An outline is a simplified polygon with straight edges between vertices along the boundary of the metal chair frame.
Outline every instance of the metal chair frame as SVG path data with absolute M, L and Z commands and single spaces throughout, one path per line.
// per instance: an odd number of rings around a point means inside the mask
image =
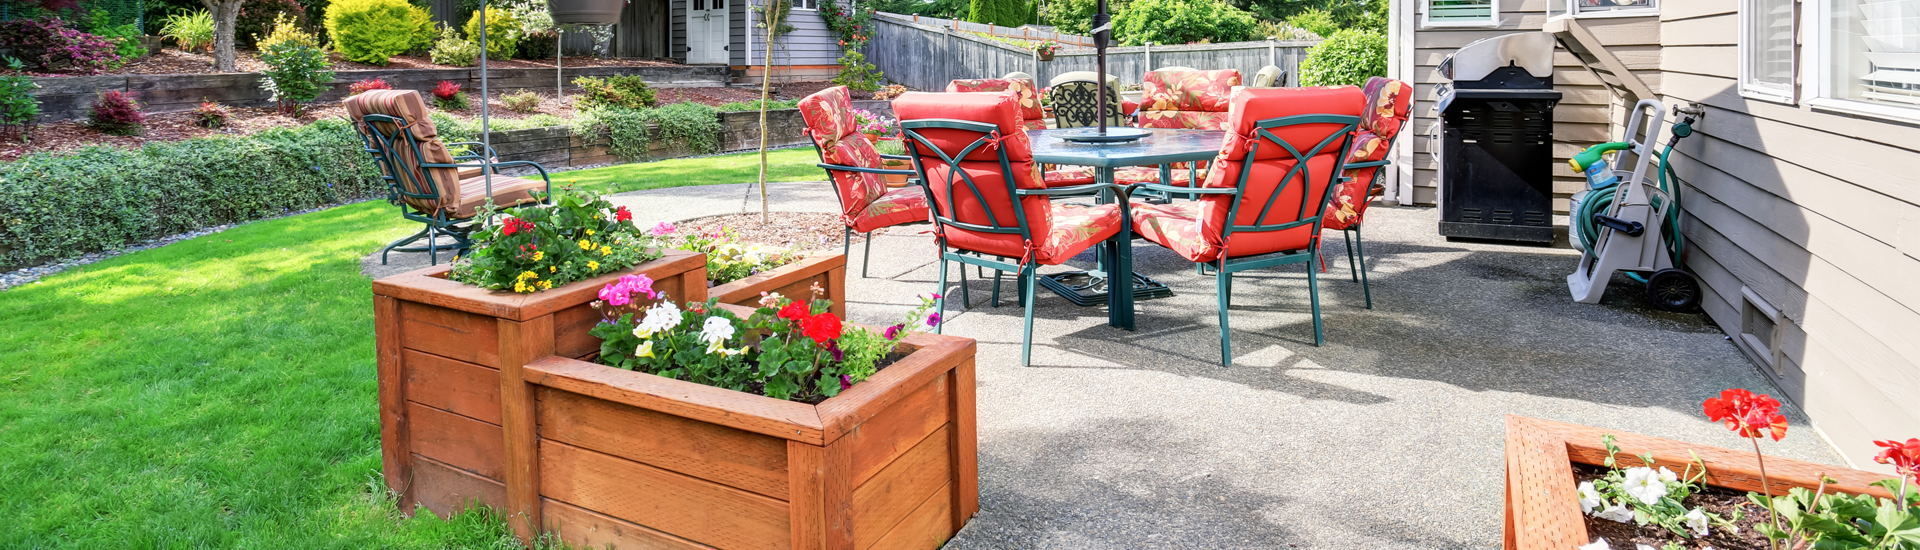
M 405 201 L 409 199 L 435 201 L 440 199 L 438 186 L 425 171 L 431 168 L 481 168 L 484 174 L 504 166 L 532 166 L 547 184 L 547 189 L 540 199 L 541 204 L 550 203 L 552 181 L 542 166 L 530 161 L 493 162 L 486 159 L 497 158 L 497 152 L 478 142 L 458 142 L 442 144 L 449 147 L 470 146 L 484 149 L 484 153 L 471 153 L 453 156 L 455 160 L 478 159 L 480 163 L 417 163 L 418 170 L 405 169 L 406 163 L 394 155 L 394 145 L 403 140 L 416 159 L 424 159 L 418 141 L 409 130 L 410 126 L 404 119 L 387 115 L 370 114 L 363 116 L 361 136 L 365 142 L 363 150 L 371 155 L 382 169 L 381 177 L 389 184 L 389 202 L 399 207 L 404 218 L 426 224 L 425 229 L 391 243 L 382 250 L 382 264 L 386 265 L 390 251 L 413 252 L 428 251 L 431 265 L 437 265 L 438 237 L 453 237 L 455 258 L 471 251 L 470 233 L 475 229 L 473 217 L 456 218 L 449 216 L 445 207 L 437 208 L 429 215 Z M 375 122 L 391 124 L 394 129 L 390 135 L 372 126 Z M 400 248 L 425 238 L 426 245 L 407 248 Z M 417 194 L 407 189 L 417 189 L 425 191 Z
M 1202 273 L 1215 276 L 1219 317 L 1222 366 L 1231 365 L 1231 340 L 1228 311 L 1231 301 L 1232 275 L 1238 272 L 1304 262 L 1308 264 L 1309 291 L 1314 328 L 1314 342 L 1317 347 L 1325 342 L 1318 295 L 1317 281 L 1319 236 L 1322 220 L 1335 188 L 1344 179 L 1344 153 L 1351 144 L 1360 118 L 1348 115 L 1310 114 L 1261 120 L 1256 123 L 1255 139 L 1251 142 L 1235 188 L 1181 188 L 1149 183 L 1134 184 L 1129 188 L 1210 195 L 1229 195 L 1234 198 L 1227 214 L 1227 225 L 1222 229 L 1221 242 L 1227 243 L 1234 232 L 1279 232 L 1311 224 L 1314 234 L 1306 249 L 1239 258 L 1232 258 L 1229 250 L 1223 250 L 1216 263 L 1195 262 Z M 1245 196 L 1254 161 L 1263 145 L 1269 143 L 1280 146 L 1294 158 L 1294 165 L 1268 197 L 1255 220 L 1264 220 L 1276 201 L 1295 180 L 1311 186 L 1313 178 L 1307 162 L 1337 141 L 1341 153 L 1327 178 L 1326 190 L 1311 216 L 1307 215 L 1309 192 L 1303 191 L 1295 221 L 1273 224 L 1240 225 L 1237 216 L 1244 203 L 1239 200 Z M 1270 131 L 1274 128 L 1304 124 L 1339 124 L 1344 126 L 1304 153 L 1280 139 Z
M 994 213 L 973 177 L 960 168 L 960 162 L 980 147 L 1000 141 L 997 125 L 954 119 L 922 119 L 901 122 L 920 183 L 930 199 L 936 237 L 940 249 L 939 296 L 936 300 L 936 311 L 944 311 L 949 261 L 961 263 L 963 305 L 971 306 L 965 283 L 965 264 L 995 270 L 994 302 L 998 304 L 998 288 L 1001 272 L 1015 273 L 1023 312 L 1024 325 L 1021 365 L 1029 365 L 1032 335 L 1035 280 L 1039 263 L 1029 250 L 1025 257 L 1013 258 L 980 252 L 949 248 L 944 232 L 948 226 L 984 233 L 1019 235 L 1023 242 L 1032 243 L 1034 236 L 1019 199 L 1030 196 L 1057 196 L 1092 195 L 1101 191 L 1124 192 L 1124 188 L 1108 183 L 1046 189 L 1021 189 L 1017 187 L 1010 161 L 1004 148 L 998 148 L 997 153 L 1005 188 L 1013 202 L 1014 220 L 1012 225 L 1003 224 Z M 956 187 L 955 176 L 983 207 L 988 219 L 985 225 L 959 221 L 953 217 L 957 212 L 943 213 L 943 206 L 951 211 Z M 955 155 L 948 156 L 920 133 L 920 129 L 950 129 L 980 133 L 979 137 Z M 932 186 L 920 149 L 922 145 L 947 165 L 945 201 L 932 200 L 938 196 Z M 1114 254 L 1125 235 L 1117 235 L 1102 244 L 1107 254 Z M 1130 215 L 1125 201 L 1120 201 L 1122 217 Z M 938 334 L 944 325 L 944 320 L 934 328 Z
M 1096 99 L 1089 90 L 1097 88 L 1102 90 L 1108 97 L 1108 112 L 1104 114 L 1108 119 L 1110 127 L 1128 126 L 1127 117 L 1122 113 L 1119 95 L 1111 86 L 1105 86 L 1093 80 L 1070 80 L 1051 86 L 1048 96 L 1053 108 L 1056 128 L 1071 128 L 1097 126 L 1099 114 L 1092 113 L 1097 107 Z M 1069 119 L 1068 116 L 1085 116 L 1080 119 Z
M 1351 276 L 1362 285 L 1367 310 L 1373 308 L 1364 260 L 1364 244 L 1362 238 L 1362 222 L 1357 221 L 1341 229 L 1348 256 Z M 1378 167 L 1385 167 L 1390 164 L 1390 160 L 1367 161 L 1344 166 L 1349 170 L 1354 170 Z M 1385 170 L 1375 170 L 1366 195 L 1370 201 L 1375 189 L 1381 188 Z
M 831 184 L 832 172 L 839 171 L 888 175 L 910 175 L 909 186 L 918 182 L 910 177 L 917 174 L 912 170 L 902 170 L 841 165 L 827 163 L 823 153 L 816 141 L 814 148 L 820 161 L 816 165 L 828 171 Z M 869 278 L 868 269 L 873 231 L 867 231 L 864 236 L 861 278 Z M 843 256 L 849 255 L 851 246 L 852 226 L 846 226 L 843 235 Z M 829 185 L 835 193 L 837 202 L 844 205 L 845 200 L 838 185 Z M 882 160 L 910 160 L 908 156 L 880 154 Z M 923 222 L 908 222 L 894 225 L 910 225 Z

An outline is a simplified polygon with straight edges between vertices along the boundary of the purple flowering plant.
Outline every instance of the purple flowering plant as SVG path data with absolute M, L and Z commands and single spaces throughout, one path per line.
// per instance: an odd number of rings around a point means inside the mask
M 108 39 L 70 27 L 66 21 L 56 17 L 0 21 L 0 42 L 13 50 L 13 56 L 24 61 L 40 71 L 92 74 L 118 67 L 126 61 L 116 51 L 118 46 Z

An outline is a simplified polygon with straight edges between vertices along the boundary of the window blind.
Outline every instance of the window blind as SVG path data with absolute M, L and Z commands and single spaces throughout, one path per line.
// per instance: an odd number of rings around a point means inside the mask
M 1494 19 L 1494 0 L 1429 0 L 1427 17 L 1428 23 L 1491 23 Z

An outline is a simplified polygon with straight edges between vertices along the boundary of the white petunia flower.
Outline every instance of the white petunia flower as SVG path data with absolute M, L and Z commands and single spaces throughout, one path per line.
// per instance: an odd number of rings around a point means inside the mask
M 1659 477 L 1662 482 L 1674 482 L 1678 481 L 1677 475 L 1665 466 L 1659 468 Z
M 659 304 L 645 311 L 644 317 L 633 333 L 637 338 L 650 338 L 655 333 L 670 330 L 680 324 L 682 320 L 682 312 L 671 302 L 664 301 Z
M 1667 487 L 1660 479 L 1659 474 L 1649 467 L 1636 467 L 1626 470 L 1624 489 L 1632 497 L 1647 505 L 1657 504 L 1667 493 Z
M 1616 504 L 1608 507 L 1594 515 L 1595 517 L 1621 523 L 1625 523 L 1634 520 L 1635 516 L 1631 510 L 1625 506 Z
M 735 335 L 735 329 L 727 319 L 716 316 L 709 318 L 704 322 L 700 336 L 701 340 L 711 345 L 718 345 Z
M 1694 508 L 1684 516 L 1685 525 L 1693 532 L 1696 537 L 1706 537 L 1709 533 L 1709 520 L 1700 508 Z
M 1578 547 L 1576 550 L 1611 550 L 1609 543 L 1603 538 L 1597 538 L 1592 543 Z
M 1643 544 L 1636 544 L 1636 550 L 1660 550 L 1644 544 Z
M 1590 480 L 1579 483 L 1578 490 L 1579 500 L 1584 514 L 1591 514 L 1605 503 Z

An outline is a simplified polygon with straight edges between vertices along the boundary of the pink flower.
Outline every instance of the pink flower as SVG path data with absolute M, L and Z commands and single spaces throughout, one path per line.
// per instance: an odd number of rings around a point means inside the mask
M 604 287 L 599 291 L 598 297 L 607 302 L 610 306 L 619 307 L 632 303 L 632 297 L 636 294 L 644 294 L 647 299 L 653 299 L 658 297 L 658 293 L 650 287 L 653 281 L 645 275 L 634 275 L 630 274 L 622 276 L 619 280 Z
M 841 377 L 841 388 L 843 391 L 852 387 L 852 382 L 849 375 L 843 374 Z
M 676 231 L 677 227 L 673 224 L 669 222 L 660 222 L 651 230 L 651 234 L 655 236 L 666 236 Z
M 938 327 L 942 316 L 937 312 L 932 313 L 930 313 L 926 321 L 927 326 L 932 327 Z

